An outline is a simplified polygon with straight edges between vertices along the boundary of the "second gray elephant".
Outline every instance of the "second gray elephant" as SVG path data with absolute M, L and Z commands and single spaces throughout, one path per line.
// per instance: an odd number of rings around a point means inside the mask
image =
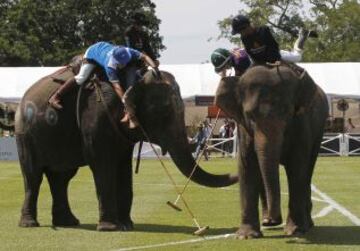
M 318 87 L 307 73 L 302 78 L 286 65 L 276 67 L 260 66 L 251 67 L 242 77 L 228 77 L 221 80 L 216 96 L 216 103 L 230 116 L 236 120 L 239 133 L 239 164 L 242 218 L 238 234 L 240 238 L 250 238 L 263 236 L 260 230 L 258 207 L 259 196 L 262 195 L 262 200 L 264 224 L 273 225 L 278 225 L 282 222 L 280 198 L 279 164 L 284 165 L 288 181 L 289 197 L 288 214 L 284 231 L 289 235 L 307 232 L 313 225 L 311 214 L 312 207 L 311 196 L 311 180 L 322 138 L 326 119 L 328 115 L 328 106 L 326 96 L 319 86 Z

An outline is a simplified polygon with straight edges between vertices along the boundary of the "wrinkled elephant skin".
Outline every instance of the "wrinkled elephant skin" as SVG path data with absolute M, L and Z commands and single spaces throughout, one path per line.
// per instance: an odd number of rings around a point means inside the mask
M 311 214 L 312 205 L 311 198 L 311 178 L 323 135 L 323 131 L 328 112 L 328 106 L 326 97 L 322 90 L 317 86 L 307 73 L 302 79 L 286 66 L 281 66 L 272 68 L 263 66 L 253 66 L 241 77 L 227 77 L 222 79 L 218 88 L 215 103 L 237 122 L 240 147 L 239 157 L 240 189 L 242 217 L 238 235 L 241 239 L 255 238 L 261 236 L 258 207 L 259 195 L 262 201 L 263 213 L 263 225 L 277 225 L 281 223 L 279 171 L 279 164 L 284 165 L 289 185 L 289 194 L 288 215 L 285 227 L 286 234 L 290 235 L 306 233 L 313 225 Z
M 135 142 L 146 139 L 139 128 L 131 130 L 119 122 L 123 114 L 122 104 L 110 85 L 104 81 L 100 83 L 100 92 L 87 88 L 82 91 L 77 108 L 76 102 L 77 90 L 73 90 L 65 95 L 62 99 L 63 109 L 59 111 L 54 109 L 48 105 L 48 99 L 60 84 L 53 79 L 66 79 L 73 76 L 73 71 L 65 69 L 50 76 L 45 77 L 33 85 L 25 94 L 16 113 L 16 137 L 20 161 L 25 187 L 25 197 L 19 225 L 25 227 L 39 226 L 37 219 L 37 200 L 43 173 L 47 176 L 53 200 L 52 213 L 54 226 L 69 226 L 78 225 L 79 221 L 71 211 L 68 199 L 67 189 L 69 182 L 80 166 L 89 165 L 94 178 L 99 205 L 100 216 L 98 227 L 98 231 L 130 230 L 134 227 L 130 216 L 133 197 L 132 182 L 132 155 Z M 151 141 L 169 151 L 177 166 L 184 175 L 189 176 L 195 163 L 191 155 L 186 138 L 183 103 L 178 86 L 173 76 L 166 72 L 161 72 L 162 78 L 158 79 L 149 71 L 142 81 L 130 90 L 129 97 L 135 106 L 135 114 Z M 203 185 L 217 187 L 230 185 L 237 182 L 237 178 L 230 175 L 213 175 L 204 171 L 199 166 L 191 179 L 196 182 Z M 80 116 L 77 121 L 76 110 Z

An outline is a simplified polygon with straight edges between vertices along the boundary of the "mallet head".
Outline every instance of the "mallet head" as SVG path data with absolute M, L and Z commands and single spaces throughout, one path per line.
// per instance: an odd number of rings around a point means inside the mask
M 208 228 L 209 230 L 209 226 L 204 226 L 206 227 L 201 227 L 192 234 L 197 235 L 199 236 L 203 234 Z
M 167 205 L 168 205 L 174 209 L 178 211 L 182 211 L 182 209 L 175 204 L 169 201 L 167 201 Z

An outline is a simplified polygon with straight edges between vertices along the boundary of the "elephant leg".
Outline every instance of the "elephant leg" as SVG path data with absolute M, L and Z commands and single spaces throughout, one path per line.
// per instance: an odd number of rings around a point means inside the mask
M 43 170 L 33 161 L 33 157 L 31 149 L 34 149 L 29 146 L 29 142 L 24 139 L 24 136 L 20 135 L 17 138 L 17 145 L 20 163 L 22 175 L 24 180 L 25 196 L 21 212 L 21 215 L 19 223 L 19 227 L 38 227 L 39 225 L 37 218 L 37 204 L 40 186 L 42 182 L 43 174 Z
M 113 231 L 118 230 L 118 219 L 117 200 L 116 193 L 117 195 L 116 186 L 117 178 L 116 171 L 118 164 L 114 159 L 114 155 L 102 156 L 101 157 L 99 152 L 96 158 L 96 162 L 92 162 L 90 166 L 94 177 L 97 195 L 99 203 L 99 223 L 97 227 L 97 231 Z M 101 155 L 106 154 L 106 149 Z
M 69 205 L 68 196 L 67 190 L 69 182 L 74 176 L 77 172 L 78 168 L 71 169 L 61 172 L 52 171 L 48 168 L 45 172 L 46 176 L 48 180 L 53 200 L 52 211 L 52 222 L 54 226 L 75 226 L 80 224 L 79 220 L 72 213 Z
M 132 169 L 132 161 L 133 147 L 129 147 L 131 148 L 122 151 L 121 166 L 119 166 L 117 174 L 118 178 L 117 179 L 117 202 L 118 214 L 119 226 L 120 230 L 125 231 L 133 230 L 133 222 L 131 219 L 131 210 L 133 198 Z
M 261 188 L 260 193 L 260 197 L 262 208 L 262 225 L 268 227 L 273 226 L 277 226 L 282 224 L 282 218 L 281 213 L 278 217 L 274 218 L 269 215 L 269 212 L 267 204 L 267 199 L 264 185 L 263 182 Z
M 251 146 L 248 146 L 243 142 L 240 148 L 242 152 L 239 155 L 239 167 L 240 185 L 241 207 L 241 224 L 239 229 L 237 232 L 238 238 L 243 239 L 255 238 L 262 237 L 262 234 L 260 230 L 259 214 L 258 210 L 259 196 L 262 184 L 259 165 L 254 150 L 251 150 Z M 239 141 L 242 142 L 243 140 Z
M 24 180 L 25 193 L 25 197 L 23 205 L 21 212 L 21 216 L 19 224 L 20 227 L 38 227 L 39 225 L 37 218 L 37 204 L 40 186 L 42 182 L 42 178 L 43 176 L 41 171 L 35 171 L 33 172 L 25 170 L 24 172 L 24 168 L 22 168 L 22 172 Z
M 312 167 L 310 168 L 311 163 L 309 155 L 305 156 L 298 151 L 293 155 L 298 155 L 295 157 L 293 156 L 285 167 L 289 185 L 289 200 L 288 211 L 289 209 L 285 230 L 286 235 L 291 235 L 304 234 L 314 225 L 309 214 L 309 208 L 311 208 L 311 182 L 309 182 L 308 174 L 310 169 L 314 169 Z
M 314 226 L 314 223 L 311 216 L 312 208 L 311 189 L 311 182 L 313 173 L 318 155 L 319 150 L 321 145 L 322 139 L 322 133 L 321 133 L 314 145 L 312 150 L 310 159 L 309 168 L 308 167 L 306 178 L 307 176 L 307 188 L 308 186 L 307 195 L 307 204 L 306 211 L 308 223 L 310 227 L 310 228 Z

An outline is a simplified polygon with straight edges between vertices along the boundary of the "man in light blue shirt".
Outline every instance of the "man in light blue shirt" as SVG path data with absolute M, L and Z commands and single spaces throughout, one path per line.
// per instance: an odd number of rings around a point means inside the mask
M 116 70 L 123 68 L 132 61 L 137 60 L 141 60 L 158 72 L 157 66 L 151 58 L 145 54 L 131 48 L 119 46 L 106 42 L 98 42 L 89 47 L 85 52 L 83 62 L 78 74 L 72 78 L 68 79 L 51 97 L 49 100 L 50 105 L 57 109 L 62 109 L 61 101 L 61 97 L 76 84 L 81 85 L 86 82 L 97 66 L 101 66 L 106 74 L 107 79 L 112 85 L 120 100 L 123 101 L 124 91 L 123 85 L 126 89 L 135 83 L 121 83 Z M 121 120 L 125 122 L 128 120 L 128 114 Z

